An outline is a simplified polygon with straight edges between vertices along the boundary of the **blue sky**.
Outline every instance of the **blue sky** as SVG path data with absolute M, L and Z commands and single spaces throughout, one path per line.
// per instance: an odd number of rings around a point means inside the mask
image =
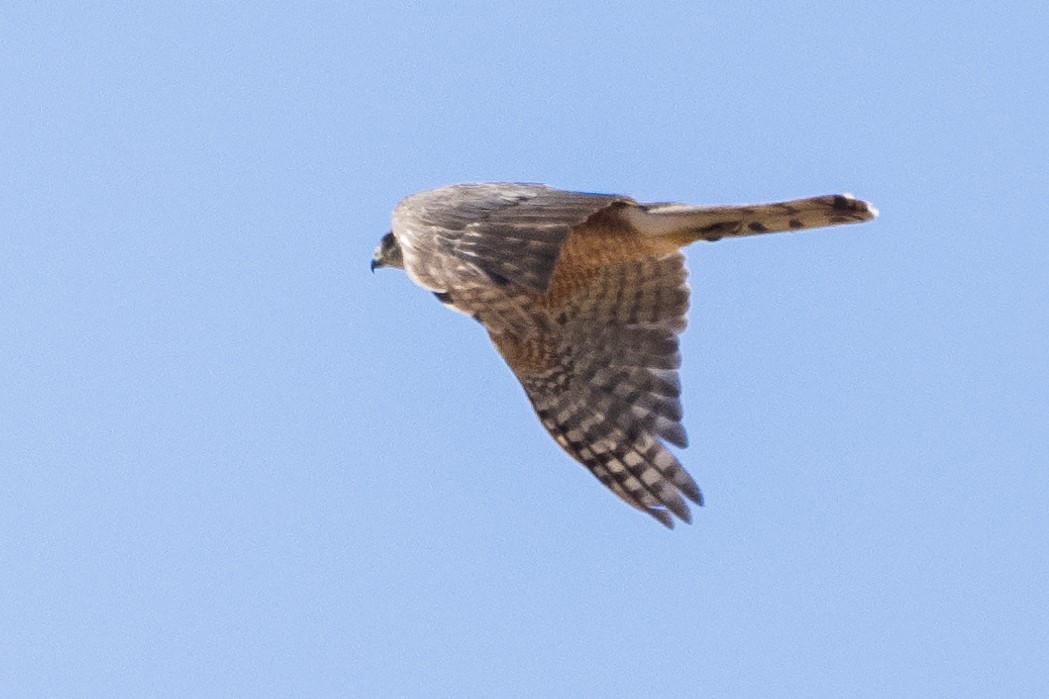
M 1049 236 L 1046 9 L 1037 3 L 781 3 L 734 7 L 724 3 L 491 3 L 127 4 L 11 2 L 0 9 L 0 643 L 0 686 L 5 696 L 965 696 L 1049 694 L 1049 537 L 1045 501 L 1049 486 Z M 551 442 L 481 329 L 396 273 L 367 274 L 371 252 L 400 197 L 434 185 L 491 179 L 532 181 L 661 201 L 748 202 L 852 190 L 882 210 L 875 224 L 690 247 L 693 298 L 682 375 L 690 447 L 680 454 L 708 498 L 692 524 L 670 532 L 619 502 Z

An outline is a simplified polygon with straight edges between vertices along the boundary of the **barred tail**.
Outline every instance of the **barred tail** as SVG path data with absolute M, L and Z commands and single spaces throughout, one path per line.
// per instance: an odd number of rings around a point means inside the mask
M 753 205 L 695 206 L 674 203 L 642 205 L 628 208 L 624 212 L 629 222 L 644 235 L 667 237 L 680 246 L 699 240 L 715 241 L 723 237 L 733 237 L 855 223 L 873 220 L 879 213 L 869 202 L 859 200 L 848 194 L 836 194 L 788 201 Z

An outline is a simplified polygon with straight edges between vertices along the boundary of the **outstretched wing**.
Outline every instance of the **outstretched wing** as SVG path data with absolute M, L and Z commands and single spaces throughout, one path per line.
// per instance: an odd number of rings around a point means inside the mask
M 689 296 L 683 255 L 676 251 L 665 256 L 622 261 L 595 268 L 585 283 L 548 309 L 552 324 L 550 354 L 537 370 L 518 360 L 521 348 L 506 346 L 521 340 L 493 335 L 493 339 L 519 377 L 539 418 L 558 444 L 626 502 L 649 514 L 670 528 L 673 524 L 670 513 L 690 522 L 690 512 L 682 496 L 701 504 L 700 489 L 662 442 L 685 446 L 687 439 L 681 421 L 680 387 L 677 372 L 680 362 L 677 334 L 685 327 Z
M 402 201 L 393 212 L 394 232 L 404 251 L 406 268 L 421 284 L 437 292 L 467 284 L 521 287 L 530 291 L 544 292 L 548 287 L 562 246 L 574 227 L 615 202 L 633 202 L 628 197 L 562 191 L 543 185 L 507 183 L 487 183 L 448 186 L 415 194 Z

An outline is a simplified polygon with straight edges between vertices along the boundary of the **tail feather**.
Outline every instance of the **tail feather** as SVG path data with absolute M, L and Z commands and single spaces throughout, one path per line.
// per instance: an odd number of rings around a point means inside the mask
M 870 203 L 855 198 L 849 194 L 837 194 L 781 202 L 747 205 L 701 206 L 673 203 L 646 204 L 627 208 L 624 212 L 630 224 L 644 235 L 668 237 L 681 246 L 699 240 L 715 241 L 723 237 L 733 237 L 855 223 L 874 219 L 879 213 Z

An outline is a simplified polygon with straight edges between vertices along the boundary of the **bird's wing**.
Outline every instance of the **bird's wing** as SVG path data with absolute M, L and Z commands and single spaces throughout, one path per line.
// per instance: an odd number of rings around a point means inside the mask
M 689 296 L 683 255 L 676 251 L 664 256 L 621 261 L 595 268 L 587 281 L 548 310 L 554 329 L 546 338 L 491 335 L 495 344 L 520 379 L 539 418 L 558 444 L 621 498 L 671 528 L 671 513 L 688 522 L 691 516 L 682 495 L 701 504 L 700 489 L 660 440 L 684 447 L 687 440 L 681 421 L 680 386 L 677 373 L 680 362 L 677 334 L 685 327 Z M 545 340 L 551 345 L 537 348 L 527 344 Z
M 503 183 L 486 183 L 448 186 L 415 194 L 402 201 L 394 211 L 394 234 L 404 250 L 406 268 L 418 282 L 435 291 L 443 291 L 467 285 L 492 284 L 502 287 L 513 286 L 541 293 L 548 288 L 562 245 L 576 225 L 616 202 L 633 203 L 628 197 L 562 191 L 544 185 Z

